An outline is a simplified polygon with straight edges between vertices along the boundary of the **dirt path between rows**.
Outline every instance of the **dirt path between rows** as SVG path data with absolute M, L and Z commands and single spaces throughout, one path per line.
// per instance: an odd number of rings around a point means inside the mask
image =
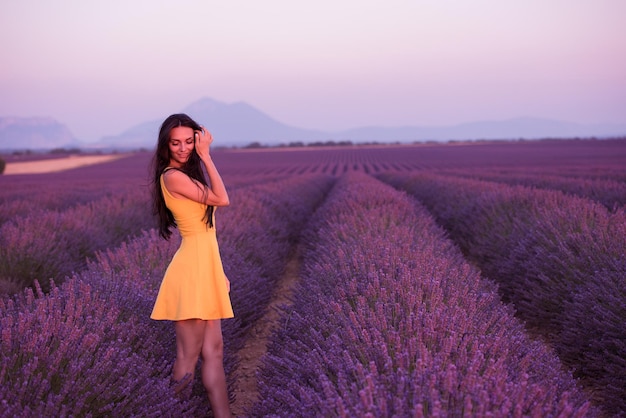
M 7 162 L 3 175 L 22 174 L 37 174 L 55 172 L 67 170 L 83 166 L 101 163 L 111 161 L 128 156 L 128 154 L 110 154 L 108 155 L 98 155 L 84 156 L 72 155 L 67 157 L 41 160 L 18 162 Z
M 278 306 L 290 305 L 295 285 L 299 279 L 299 272 L 301 261 L 299 251 L 295 251 L 287 263 L 282 276 L 278 282 L 276 290 L 267 312 L 255 325 L 251 330 L 249 338 L 238 354 L 240 367 L 240 376 L 237 382 L 236 397 L 232 407 L 233 414 L 237 417 L 246 416 L 246 412 L 250 411 L 259 398 L 256 373 L 260 365 L 261 358 L 267 351 L 267 346 L 272 332 L 277 325 L 279 316 Z

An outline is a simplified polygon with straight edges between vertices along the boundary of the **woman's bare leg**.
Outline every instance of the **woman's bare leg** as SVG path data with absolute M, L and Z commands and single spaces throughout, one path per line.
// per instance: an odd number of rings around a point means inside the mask
M 179 381 L 189 374 L 193 376 L 198 359 L 201 352 L 204 338 L 205 321 L 197 319 L 175 321 L 176 343 L 177 353 L 173 368 L 173 380 Z
M 224 417 L 231 417 L 225 374 L 223 364 L 223 341 L 220 320 L 210 320 L 206 322 L 204 334 L 204 341 L 202 347 L 202 380 L 207 392 L 214 416 L 217 418 Z

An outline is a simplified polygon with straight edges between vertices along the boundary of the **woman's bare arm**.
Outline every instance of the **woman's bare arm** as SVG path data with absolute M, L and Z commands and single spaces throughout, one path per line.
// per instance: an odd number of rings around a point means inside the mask
M 214 206 L 228 206 L 230 202 L 226 188 L 220 175 L 210 155 L 210 145 L 213 141 L 212 135 L 205 129 L 195 132 L 195 147 L 197 152 L 205 166 L 211 187 L 207 187 L 192 179 L 183 173 L 177 170 L 169 170 L 166 174 L 164 178 L 165 185 L 170 193 L 175 197 L 184 197 L 195 201 L 201 203 Z

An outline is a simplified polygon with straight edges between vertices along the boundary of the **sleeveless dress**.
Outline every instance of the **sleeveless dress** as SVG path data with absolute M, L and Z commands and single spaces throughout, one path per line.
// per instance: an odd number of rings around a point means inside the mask
M 213 218 L 213 227 L 209 228 L 203 220 L 205 213 L 206 205 L 184 198 L 177 198 L 171 195 L 165 186 L 162 173 L 160 183 L 166 205 L 173 215 L 182 238 L 181 245 L 173 257 L 166 271 L 159 290 L 151 316 L 155 320 L 180 320 L 196 318 L 206 320 L 230 318 L 234 317 L 216 237 L 215 218 Z

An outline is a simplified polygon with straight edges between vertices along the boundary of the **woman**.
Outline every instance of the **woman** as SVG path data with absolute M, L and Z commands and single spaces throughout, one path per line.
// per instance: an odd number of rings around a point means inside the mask
M 174 320 L 176 337 L 176 359 L 173 366 L 173 379 L 177 394 L 184 390 L 189 391 L 198 359 L 202 355 L 202 379 L 215 417 L 230 416 L 230 410 L 223 363 L 223 343 L 220 319 L 234 317 L 229 295 L 230 283 L 223 270 L 216 238 L 214 207 L 229 205 L 229 198 L 224 183 L 211 158 L 210 149 L 213 138 L 209 132 L 185 114 L 174 114 L 165 119 L 161 126 L 153 162 L 153 204 L 160 223 L 160 235 L 167 240 L 171 235 L 170 227 L 177 227 L 182 237 L 181 245 L 167 268 L 151 316 L 152 320 Z

